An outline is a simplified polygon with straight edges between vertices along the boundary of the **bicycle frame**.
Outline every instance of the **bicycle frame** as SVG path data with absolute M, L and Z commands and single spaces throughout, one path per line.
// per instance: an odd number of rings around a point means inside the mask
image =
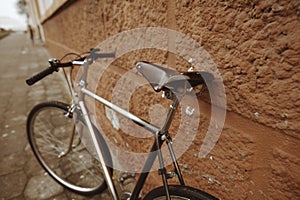
M 104 171 L 105 179 L 112 196 L 114 200 L 118 200 L 119 198 L 115 187 L 107 167 L 106 163 L 106 159 L 101 148 L 101 146 L 98 141 L 89 115 L 86 106 L 84 102 L 84 96 L 86 95 L 91 97 L 120 114 L 129 119 L 133 121 L 147 130 L 154 134 L 155 140 L 152 146 L 151 151 L 144 165 L 143 170 L 135 186 L 132 194 L 130 198 L 132 200 L 138 199 L 142 188 L 157 156 L 158 156 L 159 166 L 159 173 L 162 177 L 163 184 L 165 188 L 167 199 L 171 199 L 170 198 L 168 190 L 167 175 L 168 175 L 164 166 L 164 162 L 163 157 L 161 150 L 162 143 L 166 141 L 168 148 L 174 167 L 175 172 L 177 175 L 181 185 L 184 185 L 184 181 L 172 147 L 172 141 L 171 137 L 168 132 L 175 111 L 179 103 L 179 99 L 174 98 L 171 104 L 166 118 L 162 127 L 160 128 L 142 119 L 123 109 L 101 97 L 86 88 L 86 84 L 88 67 L 89 63 L 86 61 L 73 61 L 72 63 L 75 65 L 81 65 L 83 68 L 83 72 L 81 77 L 78 83 L 79 88 L 80 88 L 79 92 L 78 97 L 75 103 L 78 105 L 82 113 L 91 137 L 97 153 L 99 160 Z M 72 94 L 73 100 L 76 95 Z

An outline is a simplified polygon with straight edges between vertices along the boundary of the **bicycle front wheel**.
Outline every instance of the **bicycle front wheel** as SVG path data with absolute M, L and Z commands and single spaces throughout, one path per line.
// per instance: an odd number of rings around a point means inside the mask
M 65 187 L 77 193 L 85 195 L 91 195 L 102 192 L 106 187 L 103 171 L 99 162 L 86 148 L 80 138 L 80 134 L 77 133 L 75 127 L 75 120 L 72 119 L 73 115 L 66 116 L 68 109 L 68 105 L 60 102 L 52 101 L 54 102 L 47 102 L 36 105 L 29 114 L 27 121 L 27 134 L 30 145 L 35 155 L 39 162 L 52 178 Z M 106 155 L 107 159 L 111 162 L 111 156 L 109 153 L 107 145 L 98 130 L 95 127 L 95 130 Z M 81 130 L 83 127 L 87 131 L 84 123 L 81 123 Z M 111 167 L 109 172 L 112 172 Z
M 176 185 L 170 185 L 169 188 L 169 192 L 171 199 L 172 200 L 216 200 L 218 199 L 209 194 L 200 190 L 190 187 L 186 186 Z M 144 199 L 145 200 L 164 200 L 166 199 L 165 188 L 163 187 L 159 187 L 149 192 Z

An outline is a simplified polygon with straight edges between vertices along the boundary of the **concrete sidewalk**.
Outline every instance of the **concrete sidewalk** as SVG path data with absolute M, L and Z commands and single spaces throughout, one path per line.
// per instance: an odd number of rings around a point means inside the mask
M 40 166 L 33 155 L 27 141 L 26 130 L 26 121 L 27 115 L 33 106 L 38 103 L 49 100 L 57 100 L 66 101 L 69 96 L 60 77 L 56 74 L 49 76 L 32 87 L 27 86 L 25 83 L 26 78 L 46 68 L 48 65 L 47 61 L 49 57 L 47 50 L 41 45 L 32 46 L 31 42 L 24 33 L 14 33 L 0 41 L 0 74 L 1 78 L 0 83 L 1 90 L 0 105 L 1 118 L 0 119 L 1 128 L 0 137 L 0 200 L 31 200 L 52 199 L 61 200 L 76 199 L 80 200 L 89 199 L 110 199 L 110 196 L 106 193 L 89 198 L 77 195 L 66 190 L 51 179 Z

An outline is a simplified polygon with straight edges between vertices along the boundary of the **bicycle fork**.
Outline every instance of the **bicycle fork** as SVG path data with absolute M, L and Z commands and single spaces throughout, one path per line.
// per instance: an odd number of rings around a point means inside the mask
M 83 101 L 79 101 L 79 103 L 78 103 L 81 110 L 86 124 L 88 129 L 94 145 L 97 153 L 97 155 L 100 161 L 101 166 L 103 170 L 106 182 L 113 198 L 114 200 L 118 200 L 119 199 L 117 194 L 116 189 L 113 182 L 109 172 L 106 164 L 106 160 L 102 152 L 101 145 L 97 139 L 96 134 L 94 130 L 90 119 L 84 103 Z
M 60 158 L 64 157 L 65 156 L 72 151 L 72 149 L 79 145 L 80 144 L 80 140 L 79 139 L 76 145 L 73 145 L 76 129 L 75 124 L 74 125 L 71 132 L 70 133 L 70 139 L 68 147 L 66 150 L 67 151 L 63 151 L 57 156 Z M 67 113 L 66 113 L 63 115 L 67 118 L 73 118 L 73 113 L 75 109 L 75 104 L 73 104 L 69 109 Z

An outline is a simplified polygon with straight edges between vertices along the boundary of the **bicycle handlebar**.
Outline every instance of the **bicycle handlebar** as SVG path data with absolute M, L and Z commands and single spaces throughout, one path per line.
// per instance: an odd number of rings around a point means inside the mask
M 87 55 L 88 60 L 90 58 L 93 60 L 95 60 L 99 58 L 115 58 L 115 53 L 96 53 L 101 50 L 98 48 L 93 48 L 89 50 L 91 51 L 90 52 L 88 56 Z
M 30 86 L 34 84 L 45 77 L 51 74 L 55 71 L 57 71 L 54 68 L 50 66 L 50 67 L 35 75 L 31 77 L 26 80 L 26 83 Z
M 46 69 L 31 77 L 26 80 L 26 83 L 30 86 L 34 84 L 40 80 L 51 74 L 55 71 L 58 71 L 59 68 L 65 67 L 69 67 L 73 65 L 72 62 L 62 63 L 55 59 L 49 59 L 50 66 Z
M 99 58 L 115 58 L 115 53 L 104 53 L 98 54 L 94 53 L 96 54 L 91 54 L 88 56 L 86 57 L 89 58 L 93 58 L 91 59 L 95 60 Z
M 76 61 L 82 61 L 87 58 L 88 62 L 92 62 L 99 58 L 113 58 L 115 57 L 115 53 L 99 53 L 101 54 L 95 53 L 100 50 L 98 49 L 91 49 L 90 54 L 87 56 L 70 62 L 62 63 L 59 61 L 55 59 L 49 59 L 50 66 L 46 69 L 31 77 L 26 80 L 26 83 L 30 86 L 34 84 L 47 76 L 51 74 L 55 71 L 57 72 L 59 68 L 70 67 L 74 66 L 73 65 L 73 64 L 77 64 Z

